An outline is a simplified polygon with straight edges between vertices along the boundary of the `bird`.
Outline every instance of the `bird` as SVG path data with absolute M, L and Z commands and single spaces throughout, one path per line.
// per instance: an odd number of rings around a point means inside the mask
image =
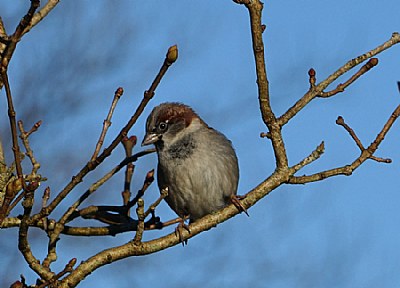
M 146 133 L 142 142 L 142 146 L 154 144 L 158 155 L 157 178 L 158 186 L 160 190 L 168 188 L 168 194 L 165 199 L 170 208 L 183 220 L 179 229 L 183 227 L 189 231 L 188 226 L 183 223 L 188 218 L 191 223 L 232 203 L 242 212 L 248 213 L 239 200 L 243 198 L 237 195 L 239 176 L 238 159 L 231 142 L 220 132 L 212 128 L 189 106 L 181 103 L 167 102 L 154 107 L 146 122 Z M 182 238 L 181 231 L 178 236 Z

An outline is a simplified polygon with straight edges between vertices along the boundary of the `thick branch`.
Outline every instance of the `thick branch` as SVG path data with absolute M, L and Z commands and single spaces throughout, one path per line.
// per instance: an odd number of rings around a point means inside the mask
M 253 51 L 255 59 L 258 91 L 259 103 L 263 121 L 264 121 L 270 132 L 270 137 L 275 155 L 277 169 L 286 169 L 288 166 L 288 162 L 284 143 L 281 132 L 281 127 L 277 125 L 276 118 L 271 107 L 269 95 L 269 86 L 266 69 L 264 50 L 264 45 L 262 36 L 265 26 L 262 25 L 262 12 L 263 6 L 262 2 L 258 0 L 252 1 L 234 1 L 245 5 L 249 11 L 250 17 L 251 30 L 253 47 Z
M 60 287 L 74 287 L 93 271 L 100 267 L 108 264 L 112 262 L 132 256 L 146 255 L 157 252 L 181 243 L 175 233 L 170 234 L 147 242 L 142 242 L 138 244 L 131 241 L 123 245 L 105 250 L 81 263 L 70 275 L 68 275 L 60 285 Z M 240 213 L 240 211 L 232 204 L 217 212 L 206 216 L 190 225 L 190 235 L 184 228 L 182 232 L 184 239 L 188 239 L 202 232 L 210 229 Z M 287 180 L 288 174 L 281 171 L 277 171 L 270 177 L 248 193 L 242 203 L 247 209 L 253 205 Z

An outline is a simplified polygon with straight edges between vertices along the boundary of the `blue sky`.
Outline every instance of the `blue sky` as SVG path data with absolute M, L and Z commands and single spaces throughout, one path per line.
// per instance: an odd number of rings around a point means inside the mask
M 232 140 L 239 158 L 241 174 L 238 194 L 244 194 L 270 175 L 274 168 L 272 148 L 268 140 L 259 138 L 259 133 L 266 130 L 260 117 L 247 9 L 230 1 L 64 1 L 19 44 L 9 70 L 18 115 L 28 126 L 42 118 L 43 125 L 30 141 L 41 165 L 41 173 L 50 179 L 47 184 L 56 194 L 91 156 L 115 89 L 122 85 L 125 93 L 118 106 L 106 141 L 111 141 L 128 119 L 156 74 L 170 45 L 178 44 L 179 58 L 166 74 L 144 114 L 131 132 L 141 139 L 144 133 L 144 120 L 154 105 L 167 101 L 179 101 L 191 105 L 209 125 L 221 131 Z M 240 215 L 190 240 L 187 247 L 177 246 L 149 256 L 126 259 L 99 269 L 82 282 L 80 287 L 180 287 L 317 287 L 395 287 L 400 281 L 400 233 L 398 227 L 400 219 L 399 173 L 400 169 L 399 126 L 397 122 L 377 152 L 377 156 L 392 158 L 393 164 L 385 164 L 368 161 L 350 177 L 341 176 L 303 186 L 283 185 L 249 210 L 250 218 Z M 263 20 L 267 27 L 264 34 L 272 107 L 279 116 L 308 90 L 308 71 L 312 66 L 317 72 L 317 82 L 324 79 L 347 61 L 381 44 L 400 28 L 399 1 L 289 1 L 266 1 Z M 316 99 L 287 125 L 283 131 L 290 163 L 294 164 L 306 156 L 324 139 L 326 148 L 323 157 L 299 173 L 312 173 L 350 163 L 359 155 L 358 149 L 345 131 L 334 122 L 341 114 L 367 147 L 400 101 L 396 82 L 400 80 L 400 46 L 378 55 L 379 65 L 363 76 L 345 92 L 329 99 Z M 115 237 L 81 239 L 65 236 L 58 244 L 64 249 L 55 268 L 61 269 L 71 257 L 77 257 L 79 263 L 98 251 L 127 242 L 134 236 L 128 233 Z M 1 246 L 6 248 L 1 263 L 11 268 L 1 278 L 9 284 L 23 272 L 31 284 L 35 278 L 17 251 L 16 231 L 2 231 Z M 119 204 L 123 178 L 122 172 L 85 204 Z M 0 1 L 0 14 L 10 33 L 26 9 L 27 1 Z M 94 181 L 122 159 L 124 151 L 120 148 L 70 196 L 77 197 Z M 156 166 L 156 157 L 152 154 L 138 163 L 134 177 L 133 191 L 140 188 L 145 172 Z M 42 258 L 47 248 L 44 234 L 32 229 L 33 249 Z M 0 103 L 0 135 L 6 139 L 8 134 L 4 95 Z M 161 204 L 157 213 L 166 220 L 175 216 L 165 204 Z M 144 198 L 149 204 L 159 193 L 154 183 Z M 146 232 L 145 239 L 151 239 L 171 231 Z

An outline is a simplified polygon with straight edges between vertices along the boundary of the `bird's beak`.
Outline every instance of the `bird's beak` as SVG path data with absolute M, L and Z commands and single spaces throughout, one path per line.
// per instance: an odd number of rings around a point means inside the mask
M 153 144 L 159 140 L 161 135 L 160 134 L 152 133 L 147 133 L 144 138 L 141 144 L 141 146 L 145 146 L 148 145 Z

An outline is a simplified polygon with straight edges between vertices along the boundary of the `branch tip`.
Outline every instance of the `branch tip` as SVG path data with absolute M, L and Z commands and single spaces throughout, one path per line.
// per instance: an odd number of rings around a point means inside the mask
M 310 68 L 308 72 L 308 75 L 311 77 L 315 77 L 316 73 L 316 71 L 312 68 Z
M 342 116 L 338 116 L 337 121 L 336 119 L 336 124 L 339 125 L 344 125 L 345 124 L 344 119 Z
M 124 136 L 121 142 L 125 150 L 126 156 L 131 158 L 133 150 L 134 147 L 137 143 L 137 138 L 135 135 L 129 136 L 131 137 Z
M 122 87 L 119 87 L 115 92 L 115 97 L 118 97 L 119 98 L 123 95 L 124 91 Z
M 154 169 L 150 170 L 146 175 L 146 180 L 144 181 L 149 182 L 153 182 L 154 180 Z
M 271 139 L 271 133 L 269 132 L 261 132 L 260 135 L 261 138 L 266 138 Z
M 262 23 L 261 28 L 262 33 L 266 30 L 266 26 L 267 25 L 263 24 Z
M 378 64 L 379 62 L 378 58 L 371 58 L 366 64 L 366 66 L 365 64 L 367 70 L 371 69 L 372 68 Z
M 178 56 L 178 49 L 177 45 L 172 45 L 168 50 L 166 57 L 167 62 L 170 64 L 172 64 L 177 60 Z
M 310 87 L 313 88 L 315 86 L 316 80 L 316 71 L 312 68 L 310 68 L 308 72 L 309 78 Z

